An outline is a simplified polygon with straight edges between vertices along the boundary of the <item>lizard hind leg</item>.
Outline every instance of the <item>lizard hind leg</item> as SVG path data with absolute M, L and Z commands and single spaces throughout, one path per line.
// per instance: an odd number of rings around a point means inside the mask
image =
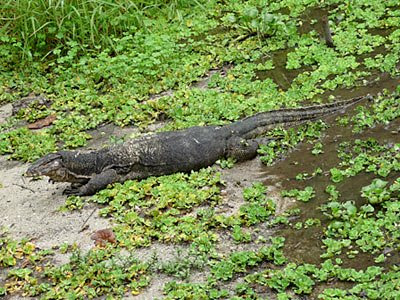
M 228 141 L 228 145 L 226 153 L 226 156 L 233 158 L 240 162 L 241 161 L 245 161 L 254 158 L 257 154 L 258 147 L 262 144 L 266 144 L 273 140 L 272 138 L 261 138 L 247 139 L 243 139 L 239 137 L 233 137 Z

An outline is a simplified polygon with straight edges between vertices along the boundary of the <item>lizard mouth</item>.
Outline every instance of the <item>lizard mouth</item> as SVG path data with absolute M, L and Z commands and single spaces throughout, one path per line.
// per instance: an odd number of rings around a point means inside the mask
M 40 175 L 38 174 L 29 168 L 27 170 L 23 175 L 27 177 L 31 177 L 38 176 Z
M 39 176 L 41 175 L 39 171 L 36 168 L 36 164 L 35 164 L 33 165 L 32 165 L 25 171 L 24 176 L 31 177 L 35 176 Z
M 24 174 L 24 176 L 31 177 L 33 177 L 43 175 L 39 171 L 35 169 L 35 165 L 32 165 L 32 166 L 28 168 Z
M 53 153 L 54 154 L 49 154 L 39 159 L 33 164 L 28 168 L 24 174 L 24 176 L 31 177 L 46 175 L 50 174 L 64 167 L 62 163 L 61 157 L 59 154 Z

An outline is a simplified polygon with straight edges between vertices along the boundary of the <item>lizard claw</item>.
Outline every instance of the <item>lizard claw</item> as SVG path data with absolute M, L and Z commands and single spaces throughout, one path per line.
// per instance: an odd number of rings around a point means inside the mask
M 64 195 L 70 196 L 74 195 L 79 196 L 81 195 L 81 192 L 79 188 L 75 187 L 74 187 L 70 186 L 72 187 L 67 187 L 63 192 Z
M 91 194 L 87 192 L 87 190 L 86 186 L 79 185 L 75 184 L 70 185 L 72 186 L 66 188 L 63 192 L 64 195 L 73 196 L 71 195 L 80 196 L 84 196 L 91 195 Z

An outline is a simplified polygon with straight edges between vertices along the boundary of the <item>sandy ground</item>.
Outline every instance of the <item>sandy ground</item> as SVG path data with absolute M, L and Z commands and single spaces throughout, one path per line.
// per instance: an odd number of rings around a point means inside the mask
M 59 245 L 64 242 L 77 244 L 85 251 L 91 248 L 93 243 L 90 239 L 90 231 L 111 226 L 107 219 L 97 217 L 97 211 L 99 208 L 89 205 L 80 211 L 72 212 L 60 212 L 59 208 L 65 203 L 66 196 L 61 193 L 68 184 L 62 183 L 49 184 L 46 180 L 41 180 L 33 181 L 23 176 L 29 165 L 14 161 L 8 160 L 6 156 L 0 156 L 0 226 L 6 228 L 13 238 L 31 238 L 36 245 L 41 248 L 48 248 Z M 0 124 L 11 114 L 12 106 L 10 104 L 0 107 Z M 85 223 L 89 226 L 87 230 L 83 231 L 81 230 Z
M 35 245 L 42 249 L 50 248 L 65 243 L 71 244 L 76 243 L 84 253 L 93 247 L 93 242 L 89 236 L 95 231 L 113 226 L 109 219 L 98 217 L 99 208 L 93 204 L 87 205 L 80 211 L 62 212 L 58 209 L 64 205 L 66 196 L 61 193 L 68 184 L 62 183 L 49 184 L 46 179 L 33 181 L 22 176 L 29 164 L 7 160 L 3 155 L 0 159 L 0 181 L 1 185 L 0 192 L 0 225 L 8 230 L 11 237 L 16 239 L 25 238 L 30 238 Z M 223 171 L 223 177 L 227 183 L 224 192 L 224 201 L 217 207 L 217 211 L 226 214 L 234 213 L 243 202 L 241 194 L 244 186 L 248 186 L 263 174 L 260 172 L 253 172 L 262 164 L 256 159 L 239 165 L 232 169 Z M 176 259 L 178 251 L 178 246 L 156 243 L 148 248 L 140 249 L 133 255 L 142 260 L 150 260 L 154 254 L 163 262 Z M 165 283 L 174 278 L 158 274 L 153 279 L 151 285 L 139 295 L 134 297 L 127 295 L 126 299 L 153 299 L 157 297 L 162 297 L 162 289 Z M 229 240 L 224 240 L 218 250 L 224 252 L 237 251 L 241 245 L 227 245 Z M 54 264 L 60 264 L 68 262 L 69 255 L 64 255 L 56 252 L 54 259 Z M 195 281 L 201 280 L 201 274 L 193 274 L 191 279 Z M 9 299 L 24 299 L 19 296 L 15 296 Z M 273 189 L 269 188 L 269 195 L 273 196 Z M 85 230 L 81 230 L 85 225 L 89 226 Z M 270 235 L 265 230 L 264 235 Z M 249 170 L 253 170 L 251 177 Z M 185 246 L 180 249 L 186 251 Z M 285 208 L 280 206 L 279 211 Z
M 27 237 L 32 238 L 34 243 L 41 248 L 50 248 L 65 242 L 72 244 L 76 243 L 84 250 L 91 249 L 93 242 L 90 240 L 89 231 L 105 228 L 111 226 L 106 219 L 97 217 L 97 212 L 98 208 L 93 206 L 87 206 L 80 211 L 68 212 L 60 212 L 59 208 L 65 203 L 66 196 L 61 193 L 67 185 L 62 183 L 54 184 L 50 184 L 45 180 L 31 181 L 22 176 L 28 165 L 12 161 L 7 161 L 5 157 L 0 157 L 0 180 L 2 187 L 0 190 L 0 225 L 6 227 L 12 237 L 17 238 Z M 86 222 L 89 227 L 86 231 L 80 231 Z
M 92 204 L 86 205 L 81 211 L 61 212 L 59 208 L 65 204 L 66 196 L 61 193 L 69 185 L 65 183 L 57 183 L 51 184 L 45 179 L 34 181 L 23 176 L 29 164 L 8 160 L 6 156 L 0 156 L 0 226 L 8 231 L 9 235 L 14 239 L 29 238 L 39 248 L 46 249 L 58 246 L 63 243 L 71 244 L 76 243 L 82 251 L 86 252 L 94 246 L 90 236 L 96 230 L 112 227 L 112 220 L 103 218 L 98 216 L 99 206 Z M 223 193 L 223 202 L 215 209 L 219 213 L 230 214 L 236 212 L 243 202 L 242 189 L 256 181 L 268 182 L 268 195 L 276 199 L 279 194 L 279 183 L 280 179 L 267 174 L 258 158 L 236 165 L 231 169 L 222 170 L 223 178 L 226 183 Z M 166 245 L 155 243 L 148 248 L 138 249 L 133 255 L 143 261 L 150 260 L 154 255 L 162 262 L 174 260 L 179 256 L 178 251 L 187 251 L 187 246 Z M 138 131 L 134 128 L 126 128 L 122 129 L 111 125 L 106 125 L 91 132 L 93 138 L 89 143 L 88 148 L 98 148 L 110 142 L 110 137 L 122 138 Z M 162 298 L 162 288 L 166 282 L 176 279 L 160 274 L 155 274 L 150 286 L 138 296 L 127 295 L 125 299 L 149 299 Z M 237 245 L 221 234 L 221 244 L 217 249 L 222 253 L 241 250 L 242 245 Z M 8 104 L 0 108 L 0 124 L 11 114 L 12 107 Z M 54 264 L 62 264 L 68 262 L 69 254 L 55 253 Z M 282 211 L 291 204 L 280 199 L 277 211 Z M 191 280 L 197 282 L 204 280 L 204 274 L 192 274 Z M 29 299 L 17 295 L 7 299 Z M 152 125 L 148 130 L 155 130 L 160 124 Z M 263 235 L 267 236 L 272 233 L 268 230 L 264 230 Z M 0 272 L 0 282 L 5 274 Z

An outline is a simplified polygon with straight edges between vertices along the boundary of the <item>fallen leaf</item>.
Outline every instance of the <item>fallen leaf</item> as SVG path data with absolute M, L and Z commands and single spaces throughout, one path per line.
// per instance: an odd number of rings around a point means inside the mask
M 112 243 L 116 243 L 115 235 L 111 229 L 104 229 L 96 231 L 92 234 L 91 239 L 95 241 L 95 245 L 104 246 L 105 246 L 107 242 Z
M 43 119 L 41 119 L 35 122 L 28 125 L 28 128 L 31 129 L 38 129 L 51 125 L 56 119 L 56 115 L 54 114 L 52 114 Z

